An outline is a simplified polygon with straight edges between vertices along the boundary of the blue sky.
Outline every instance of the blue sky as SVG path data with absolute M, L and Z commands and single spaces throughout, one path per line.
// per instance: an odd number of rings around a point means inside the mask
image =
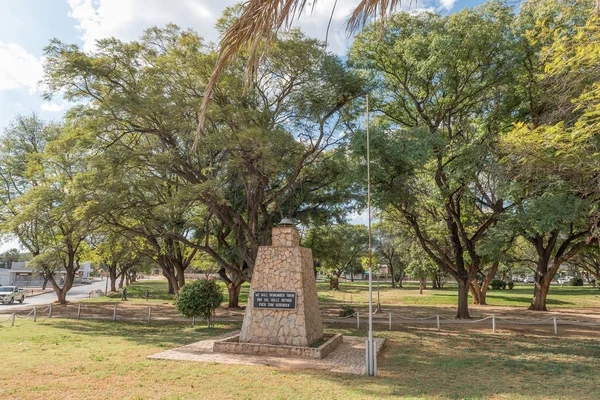
M 214 27 L 216 20 L 227 6 L 235 4 L 238 0 L 15 0 L 0 0 L 0 133 L 4 130 L 17 114 L 29 114 L 36 111 L 44 120 L 60 119 L 68 105 L 57 95 L 49 102 L 42 99 L 43 88 L 38 83 L 43 77 L 43 49 L 51 38 L 57 38 L 64 42 L 77 44 L 88 51 L 93 51 L 96 39 L 113 36 L 123 40 L 135 40 L 148 26 L 165 24 L 172 22 L 186 28 L 193 28 L 207 40 L 217 41 L 218 37 Z M 339 0 L 330 32 L 330 50 L 342 55 L 349 44 L 346 37 L 344 23 L 350 11 L 360 0 Z M 298 23 L 309 35 L 323 39 L 334 0 L 319 0 L 312 14 L 302 16 Z M 454 12 L 463 8 L 481 4 L 483 0 L 419 0 L 412 8 L 436 10 L 443 13 Z M 409 0 L 402 3 L 408 7 Z M 5 250 L 6 246 L 1 246 L 0 251 Z
M 60 119 L 67 106 L 59 96 L 47 103 L 40 98 L 44 90 L 37 84 L 42 78 L 43 49 L 54 36 L 65 42 L 78 44 L 87 50 L 93 51 L 95 40 L 102 37 L 114 36 L 124 40 L 132 40 L 138 37 L 145 28 L 152 25 L 163 25 L 169 22 L 196 29 L 206 38 L 213 41 L 218 39 L 213 25 L 225 7 L 234 4 L 237 0 L 19 0 L 0 0 L 0 132 L 4 129 L 17 114 L 27 114 L 33 111 L 39 113 L 44 119 Z M 303 16 L 299 23 L 305 31 L 316 37 L 324 38 L 325 28 L 334 0 L 319 0 L 313 14 Z M 348 12 L 359 0 L 339 0 L 330 35 L 332 50 L 342 54 L 347 44 L 343 24 Z M 446 12 L 453 12 L 465 7 L 480 4 L 482 0 L 419 0 L 416 6 Z

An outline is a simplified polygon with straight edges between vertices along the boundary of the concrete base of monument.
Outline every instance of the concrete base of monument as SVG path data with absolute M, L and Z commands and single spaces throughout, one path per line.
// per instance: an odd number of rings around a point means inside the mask
M 321 345 L 310 347 L 282 345 L 260 344 L 239 342 L 239 335 L 213 342 L 213 352 L 219 352 L 249 354 L 272 356 L 288 356 L 315 359 L 322 359 L 330 353 L 343 342 L 343 334 L 324 334 Z
M 227 339 L 232 339 L 240 334 L 238 330 L 210 339 L 204 340 L 149 356 L 150 359 L 181 361 L 191 361 L 209 363 L 266 366 L 285 369 L 317 369 L 340 373 L 356 374 L 360 375 L 366 373 L 365 358 L 365 337 L 344 336 L 342 342 L 327 355 L 320 359 L 316 358 L 307 358 L 276 355 L 267 355 L 240 353 L 232 353 L 215 350 L 215 342 L 223 342 Z M 374 338 L 378 354 L 383 347 L 385 340 L 381 338 Z

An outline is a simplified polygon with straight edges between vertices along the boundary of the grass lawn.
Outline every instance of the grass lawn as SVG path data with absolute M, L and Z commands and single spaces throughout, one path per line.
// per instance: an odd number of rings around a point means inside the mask
M 168 285 L 166 280 L 140 280 L 127 287 L 128 300 L 134 302 L 146 302 L 145 297 L 146 290 L 150 292 L 149 302 L 158 302 L 162 303 L 167 302 L 173 302 L 174 298 L 174 295 L 168 293 Z M 121 293 L 113 293 L 106 297 L 102 297 L 84 300 L 87 302 L 121 302 Z M 248 296 L 250 284 L 246 282 L 242 287 L 240 294 L 240 303 L 246 304 Z M 223 288 L 224 299 L 223 303 L 225 306 L 228 302 L 228 293 L 224 283 L 218 280 L 219 285 Z
M 426 289 L 421 296 L 417 287 L 409 284 L 403 289 L 392 289 L 389 283 L 385 284 L 381 283 L 380 288 L 381 303 L 386 305 L 453 306 L 457 305 L 457 286 L 448 282 L 443 289 L 436 290 Z M 548 308 L 557 307 L 600 307 L 600 289 L 589 286 L 576 287 L 552 285 L 547 300 Z M 318 284 L 320 303 L 324 305 L 338 303 L 352 299 L 354 303 L 366 305 L 368 301 L 368 282 L 345 282 L 340 284 L 340 291 L 328 291 L 328 284 Z M 489 290 L 487 294 L 487 304 L 494 306 L 514 306 L 529 307 L 533 295 L 534 285 L 517 285 L 511 290 Z M 374 284 L 374 297 L 376 300 L 376 284 Z M 472 299 L 469 295 L 470 303 L 472 303 Z
M 415 285 L 408 284 L 402 289 L 393 289 L 388 284 L 380 283 L 380 290 L 381 303 L 385 305 L 446 306 L 455 306 L 457 302 L 457 291 L 456 286 L 448 282 L 443 289 L 437 290 L 426 289 L 422 296 Z M 560 307 L 580 308 L 585 307 L 600 307 L 600 290 L 591 286 L 575 287 L 552 285 L 548 297 L 547 303 L 549 308 Z M 318 283 L 318 293 L 320 305 L 329 306 L 351 301 L 358 306 L 365 306 L 368 302 L 368 282 L 341 282 L 339 291 L 330 291 L 328 283 Z M 528 307 L 533 295 L 533 285 L 520 284 L 515 286 L 513 290 L 489 290 L 487 296 L 487 303 L 492 306 L 505 306 Z M 149 301 L 160 302 L 173 302 L 174 296 L 168 294 L 168 288 L 166 280 L 142 280 L 128 287 L 128 298 L 132 301 L 144 302 L 145 291 L 149 289 L 151 296 Z M 246 305 L 250 285 L 246 283 L 242 287 L 240 298 L 240 305 Z M 112 294 L 107 301 L 120 301 L 120 294 Z M 226 305 L 228 301 L 227 291 L 223 283 L 219 282 L 222 286 L 225 297 L 223 304 Z M 85 301 L 107 302 L 106 296 Z M 376 284 L 374 295 L 376 300 Z
M 234 398 L 285 399 L 425 398 L 442 399 L 597 399 L 600 395 L 600 344 L 597 338 L 559 338 L 517 334 L 498 334 L 447 332 L 440 333 L 429 330 L 418 330 L 377 333 L 389 340 L 380 358 L 378 378 L 372 378 L 307 370 L 278 370 L 268 367 L 243 366 L 147 360 L 148 355 L 229 331 L 235 326 L 219 326 L 211 329 L 175 323 L 135 323 L 53 319 L 35 324 L 29 320 L 17 320 L 15 327 L 0 324 L 0 352 L 2 359 L 0 374 L 0 399 L 220 399 Z M 344 334 L 365 335 L 365 331 L 341 330 Z

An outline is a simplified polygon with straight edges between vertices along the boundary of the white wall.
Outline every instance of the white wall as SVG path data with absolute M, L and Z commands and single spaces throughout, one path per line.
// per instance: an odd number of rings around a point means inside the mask
M 10 274 L 11 270 L 5 269 L 0 269 L 0 285 L 5 286 L 10 285 Z

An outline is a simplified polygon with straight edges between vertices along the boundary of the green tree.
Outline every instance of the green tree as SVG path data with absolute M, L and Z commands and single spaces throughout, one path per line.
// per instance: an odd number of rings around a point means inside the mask
M 308 230 L 303 240 L 303 245 L 312 249 L 313 256 L 318 263 L 323 271 L 332 273 L 338 280 L 343 273 L 362 269 L 361 266 L 361 258 L 367 255 L 368 247 L 368 229 L 363 225 L 337 224 L 332 226 L 315 227 Z
M 362 81 L 353 73 L 349 72 L 338 58 L 325 52 L 322 45 L 294 30 L 282 35 L 271 43 L 269 55 L 254 76 L 252 88 L 245 89 L 243 63 L 232 64 L 223 75 L 197 145 L 193 147 L 198 111 L 216 56 L 196 33 L 169 26 L 164 29 L 152 28 L 137 42 L 125 43 L 112 38 L 99 41 L 97 53 L 87 55 L 76 46 L 54 41 L 46 48 L 46 81 L 51 93 L 60 91 L 68 99 L 82 103 L 71 112 L 71 117 L 86 125 L 88 131 L 96 133 L 97 151 L 111 148 L 134 151 L 149 171 L 160 170 L 169 183 L 183 186 L 178 196 L 188 207 L 199 206 L 204 217 L 188 236 L 169 232 L 168 237 L 211 255 L 220 266 L 220 275 L 228 286 L 230 306 L 237 307 L 240 287 L 244 281 L 249 281 L 259 246 L 269 243 L 272 225 L 285 216 L 307 223 L 316 218 L 322 220 L 344 211 L 343 205 L 351 196 L 352 184 L 341 179 L 347 169 L 345 158 L 337 150 L 345 139 L 340 130 L 350 118 L 347 108 L 362 91 Z M 189 238 L 201 238 L 200 244 Z
M 400 226 L 389 220 L 386 219 L 373 225 L 373 236 L 375 253 L 381 262 L 388 266 L 391 277 L 391 286 L 396 288 L 396 281 L 401 289 L 405 273 L 405 268 L 410 260 L 408 250 L 413 236 Z
M 372 127 L 371 146 L 373 165 L 372 174 L 376 200 L 382 209 L 393 207 L 418 240 L 423 249 L 434 262 L 454 277 L 458 284 L 457 318 L 469 318 L 468 293 L 481 265 L 481 255 L 478 247 L 489 229 L 508 205 L 498 193 L 502 178 L 494 147 L 499 133 L 510 117 L 509 106 L 513 97 L 510 89 L 511 77 L 520 60 L 514 50 L 516 41 L 510 30 L 513 18 L 510 8 L 499 2 L 493 1 L 479 7 L 446 16 L 428 13 L 413 15 L 403 13 L 392 16 L 381 39 L 379 28 L 371 26 L 358 36 L 350 55 L 351 62 L 370 76 L 373 83 L 372 109 L 377 111 Z M 356 135 L 355 155 L 365 155 L 364 134 Z
M 85 153 L 80 151 L 77 145 L 80 139 L 78 130 L 68 125 L 46 124 L 35 116 L 18 118 L 5 133 L 2 143 L 2 151 L 5 156 L 0 167 L 6 183 L 3 195 L 4 207 L 3 230 L 16 236 L 33 255 L 32 263 L 51 283 L 60 304 L 66 303 L 66 295 L 72 286 L 76 273 L 79 269 L 79 260 L 90 250 L 84 240 L 95 227 L 95 219 L 88 214 L 87 193 L 81 182 L 86 172 Z M 58 272 L 64 273 L 64 282 L 58 281 L 54 275 Z
M 503 136 L 502 145 L 512 184 L 508 193 L 518 206 L 508 217 L 516 231 L 531 243 L 537 254 L 536 281 L 530 310 L 546 311 L 546 300 L 551 281 L 561 265 L 576 255 L 596 235 L 598 223 L 598 186 L 592 183 L 598 179 L 598 115 L 600 100 L 597 78 L 599 69 L 591 54 L 598 54 L 600 34 L 598 28 L 598 19 L 591 1 L 569 1 L 561 2 L 548 0 L 541 2 L 529 2 L 525 4 L 520 20 L 524 46 L 530 50 L 528 59 L 530 67 L 521 80 L 528 96 L 521 119 L 512 131 Z

